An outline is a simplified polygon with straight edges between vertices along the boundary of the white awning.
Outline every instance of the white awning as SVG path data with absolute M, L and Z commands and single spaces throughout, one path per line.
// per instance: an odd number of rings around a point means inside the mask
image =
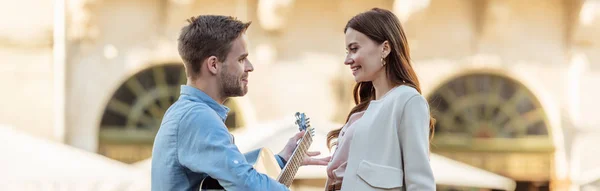
M 135 190 L 134 187 L 150 183 L 148 182 L 135 182 L 135 177 L 139 176 L 138 170 L 124 163 L 110 159 L 100 155 L 82 150 L 63 144 L 34 137 L 9 127 L 0 126 L 0 190 Z
M 516 182 L 513 180 L 466 164 L 435 154 L 431 154 L 430 158 L 431 164 L 436 181 L 437 184 L 459 186 L 496 189 L 509 190 L 515 190 L 516 186 Z
M 572 169 L 571 173 L 572 186 L 584 186 L 600 182 L 600 163 L 598 159 L 600 156 L 600 147 L 596 146 L 600 144 L 600 139 L 597 138 L 600 137 L 600 131 L 594 129 L 590 127 L 580 127 L 581 131 L 571 136 L 573 141 L 574 140 L 572 144 L 571 161 L 573 169 Z

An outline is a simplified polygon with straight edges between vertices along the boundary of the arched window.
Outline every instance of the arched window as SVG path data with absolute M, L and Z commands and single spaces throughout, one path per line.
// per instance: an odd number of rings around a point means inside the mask
M 545 114 L 539 103 L 530 91 L 520 84 L 513 80 L 499 75 L 485 74 L 472 74 L 456 78 L 444 84 L 435 90 L 429 98 L 429 102 L 433 115 L 437 120 L 435 131 L 436 135 L 444 136 L 449 135 L 479 139 L 492 138 L 513 138 L 544 137 L 548 136 L 548 128 L 545 119 Z
M 163 116 L 168 108 L 178 99 L 180 92 L 180 86 L 186 83 L 186 76 L 184 66 L 180 64 L 169 64 L 154 66 L 143 70 L 130 77 L 124 82 L 120 86 L 112 96 L 106 106 L 101 120 L 99 134 L 99 153 L 108 157 L 125 162 L 130 163 L 136 162 L 150 157 L 152 152 L 152 147 L 155 136 L 160 126 Z M 231 109 L 226 124 L 230 130 L 244 124 L 240 119 L 239 109 L 234 102 L 229 101 L 224 104 Z
M 551 174 L 553 146 L 550 137 L 545 113 L 536 97 L 523 85 L 514 80 L 499 74 L 477 73 L 459 76 L 441 85 L 432 92 L 428 98 L 433 117 L 437 120 L 434 137 L 432 141 L 431 150 L 435 153 L 521 181 L 532 181 L 549 180 Z

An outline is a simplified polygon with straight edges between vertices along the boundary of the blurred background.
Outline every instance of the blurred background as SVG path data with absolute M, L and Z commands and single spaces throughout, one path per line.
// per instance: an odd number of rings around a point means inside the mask
M 399 17 L 408 36 L 413 63 L 421 81 L 422 89 L 438 122 L 432 142 L 432 164 L 439 190 L 520 190 L 524 191 L 551 190 L 600 190 L 600 121 L 597 110 L 600 106 L 600 19 L 600 1 L 595 0 L 124 0 L 0 0 L 0 89 L 0 190 L 150 190 L 150 170 L 152 143 L 166 109 L 178 98 L 180 85 L 186 82 L 183 66 L 177 52 L 176 36 L 187 18 L 203 14 L 230 15 L 253 23 L 248 30 L 250 58 L 256 70 L 250 74 L 249 92 L 246 96 L 227 100 L 225 104 L 232 109 L 226 123 L 242 152 L 265 146 L 277 152 L 295 131 L 293 115 L 296 111 L 305 112 L 312 120 L 317 133 L 311 150 L 319 150 L 326 156 L 331 154 L 325 145 L 325 135 L 331 129 L 341 127 L 353 103 L 351 94 L 354 83 L 349 67 L 343 64 L 345 53 L 343 27 L 352 16 L 375 7 L 392 10 Z M 324 167 L 302 167 L 291 189 L 299 191 L 323 190 L 326 176 Z

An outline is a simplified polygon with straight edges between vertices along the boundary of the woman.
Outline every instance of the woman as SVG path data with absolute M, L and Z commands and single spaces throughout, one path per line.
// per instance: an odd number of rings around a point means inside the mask
M 419 82 L 411 64 L 408 43 L 400 22 L 392 12 L 383 9 L 375 8 L 369 11 L 354 16 L 347 24 L 344 30 L 348 53 L 345 62 L 350 68 L 357 83 L 354 89 L 354 100 L 357 105 L 352 109 L 347 118 L 347 123 L 340 129 L 329 132 L 327 140 L 329 147 L 333 139 L 338 138 L 336 143 L 337 147 L 327 169 L 328 173 L 327 190 L 436 190 L 435 183 L 429 161 L 429 138 L 433 128 L 434 120 L 430 116 L 428 103 L 421 94 Z

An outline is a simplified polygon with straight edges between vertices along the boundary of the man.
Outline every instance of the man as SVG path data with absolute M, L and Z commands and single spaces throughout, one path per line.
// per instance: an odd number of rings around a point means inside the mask
M 187 84 L 181 87 L 181 94 L 179 98 L 166 112 L 155 140 L 153 149 L 152 170 L 152 190 L 160 191 L 177 190 L 198 190 L 201 180 L 207 176 L 216 179 L 225 190 L 242 190 L 246 191 L 259 190 L 289 190 L 285 186 L 263 174 L 257 172 L 246 160 L 235 145 L 224 123 L 229 109 L 222 104 L 227 97 L 242 96 L 248 92 L 248 73 L 253 71 L 253 67 L 247 58 L 248 54 L 247 49 L 245 32 L 250 24 L 241 22 L 232 17 L 212 15 L 202 15 L 188 20 L 189 24 L 182 28 L 178 41 L 178 49 L 186 70 Z M 293 137 L 279 154 L 275 156 L 281 168 L 289 158 L 303 132 L 300 132 Z M 327 165 L 329 157 L 319 159 L 307 157 L 303 165 Z M 316 156 L 319 152 L 309 152 L 309 156 Z

